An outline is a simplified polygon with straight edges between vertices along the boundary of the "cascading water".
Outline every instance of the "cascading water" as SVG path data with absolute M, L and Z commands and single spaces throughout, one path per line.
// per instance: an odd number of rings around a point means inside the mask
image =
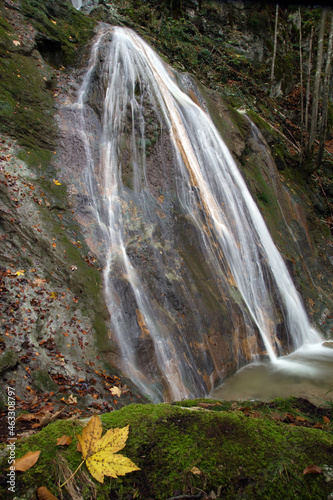
M 206 395 L 219 377 L 223 378 L 227 372 L 218 356 L 219 344 L 223 345 L 226 360 L 235 356 L 240 364 L 258 359 L 259 355 L 267 353 L 272 362 L 280 363 L 279 355 L 310 343 L 320 343 L 321 337 L 310 325 L 301 301 L 281 257 L 272 240 L 262 217 L 232 157 L 207 113 L 177 84 L 177 77 L 142 39 L 129 29 L 103 26 L 93 45 L 88 69 L 84 77 L 75 107 L 77 132 L 84 146 L 86 165 L 86 186 L 97 228 L 99 243 L 99 257 L 104 260 L 105 293 L 114 335 L 119 345 L 122 360 L 121 369 L 153 400 L 167 399 L 171 400 Z M 276 329 L 278 323 L 283 325 L 285 340 L 280 339 Z M 227 344 L 223 337 L 230 331 Z
M 83 4 L 83 0 L 71 0 L 72 4 L 75 8 L 79 10 L 82 6 Z

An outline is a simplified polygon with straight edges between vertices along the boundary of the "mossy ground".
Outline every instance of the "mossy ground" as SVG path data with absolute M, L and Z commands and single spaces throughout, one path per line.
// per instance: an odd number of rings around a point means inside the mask
M 163 500 L 178 494 L 192 494 L 203 493 L 202 498 L 295 499 L 324 499 L 333 489 L 332 483 L 325 481 L 324 473 L 303 475 L 304 468 L 312 464 L 333 467 L 333 437 L 329 425 L 326 430 L 295 427 L 272 419 L 272 412 L 277 410 L 291 412 L 302 419 L 301 415 L 309 416 L 306 405 L 298 400 L 289 399 L 263 404 L 259 408 L 252 404 L 253 414 L 246 413 L 241 405 L 211 400 L 182 401 L 174 404 L 142 405 L 132 405 L 102 416 L 103 427 L 107 429 L 129 425 L 130 431 L 126 446 L 120 453 L 131 459 L 141 470 L 117 479 L 105 477 L 104 484 L 96 484 L 84 467 L 63 489 L 63 499 L 71 498 L 69 491 L 75 486 L 83 499 L 125 499 L 130 498 Z M 36 435 L 17 443 L 16 456 L 20 457 L 29 451 L 42 450 L 38 462 L 29 470 L 23 473 L 17 473 L 17 497 L 26 498 L 26 492 L 44 484 L 59 498 L 59 484 L 66 480 L 81 462 L 81 455 L 76 449 L 77 443 L 76 436 L 83 424 L 76 421 L 58 421 L 46 427 Z M 56 439 L 65 434 L 74 437 L 70 447 L 56 447 Z M 200 408 L 200 404 L 216 411 Z

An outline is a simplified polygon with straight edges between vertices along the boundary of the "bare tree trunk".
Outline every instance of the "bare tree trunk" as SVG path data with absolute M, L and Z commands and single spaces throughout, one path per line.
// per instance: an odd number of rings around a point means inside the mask
M 306 150 L 308 150 L 309 138 L 308 133 L 309 135 L 309 116 L 310 94 L 310 87 L 312 64 L 312 50 L 313 38 L 314 30 L 312 25 L 309 47 L 308 69 L 307 87 L 306 96 L 305 122 L 305 144 L 304 146 Z
M 279 7 L 277 3 L 276 6 L 275 22 L 274 39 L 274 43 L 273 54 L 271 71 L 270 82 L 270 89 L 272 95 L 272 89 L 274 77 L 275 63 L 277 47 L 277 37 L 278 17 L 278 11 Z
M 304 114 L 303 91 L 303 71 L 302 48 L 302 20 L 300 6 L 299 9 L 299 19 L 300 17 L 299 23 L 300 21 L 299 30 L 299 42 L 300 64 L 300 71 L 301 101 L 301 131 L 300 148 L 301 152 L 300 157 L 300 163 L 302 163 L 304 151 Z
M 328 99 L 330 80 L 331 69 L 331 65 L 333 49 L 333 17 L 331 13 L 331 20 L 329 38 L 324 78 L 323 93 L 322 115 L 321 119 L 320 132 L 320 144 L 317 158 L 317 162 L 318 166 L 321 163 L 323 156 L 325 142 L 327 125 Z
M 326 9 L 323 9 L 321 16 L 319 36 L 318 41 L 317 60 L 315 77 L 314 90 L 312 102 L 311 124 L 310 129 L 310 135 L 308 147 L 309 151 L 312 150 L 314 143 L 317 130 L 318 117 L 319 97 L 319 90 L 320 86 L 321 74 L 323 59 L 323 46 L 325 25 L 326 13 Z

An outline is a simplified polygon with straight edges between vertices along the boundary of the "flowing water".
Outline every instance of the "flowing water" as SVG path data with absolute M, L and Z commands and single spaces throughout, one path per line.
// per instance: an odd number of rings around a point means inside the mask
M 83 1 L 81 0 L 71 0 L 72 4 L 75 8 L 79 10 L 82 6 L 83 5 Z
M 230 153 L 202 104 L 189 96 L 190 79 L 175 74 L 137 34 L 126 28 L 102 26 L 92 48 L 89 65 L 81 86 L 76 104 L 77 130 L 84 145 L 87 169 L 85 181 L 99 233 L 101 257 L 104 261 L 105 295 L 110 314 L 113 334 L 119 345 L 122 360 L 121 369 L 153 400 L 182 398 L 208 395 L 218 377 L 223 378 L 224 372 L 214 357 L 214 348 L 208 345 L 206 324 L 200 311 L 200 289 L 193 285 L 195 262 L 190 270 L 191 256 L 186 257 L 183 249 L 172 244 L 173 233 L 181 217 L 196 235 L 197 240 L 191 247 L 199 252 L 214 278 L 226 313 L 230 315 L 233 334 L 233 354 L 248 362 L 258 360 L 261 354 L 268 356 L 270 363 L 282 371 L 285 363 L 288 369 L 302 370 L 308 363 L 289 357 L 278 357 L 283 353 L 322 342 L 320 335 L 310 324 L 299 296 L 261 215 Z M 101 124 L 98 134 L 89 124 L 88 118 L 94 112 Z M 287 347 L 283 346 L 277 331 L 277 323 L 283 324 Z M 158 175 L 152 168 L 152 151 L 159 152 Z M 155 282 L 166 283 L 166 292 L 158 294 Z M 190 327 L 180 312 L 183 308 L 191 317 Z M 318 347 L 332 360 L 333 351 L 324 347 Z M 162 141 L 169 146 L 168 152 L 161 153 Z M 144 357 L 148 345 L 151 359 Z M 240 331 L 244 332 L 245 341 L 240 341 Z

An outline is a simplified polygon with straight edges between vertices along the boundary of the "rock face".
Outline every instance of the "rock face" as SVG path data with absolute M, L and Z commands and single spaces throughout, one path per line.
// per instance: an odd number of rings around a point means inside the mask
M 279 275 L 288 275 L 281 259 L 276 275 L 269 253 L 276 251 L 263 248 L 267 240 L 263 236 L 256 252 L 257 241 L 250 233 L 258 215 L 250 216 L 249 207 L 243 199 L 242 188 L 234 179 L 232 186 L 235 192 L 228 191 L 227 178 L 209 184 L 214 177 L 219 178 L 230 161 L 227 154 L 218 167 L 214 167 L 214 153 L 208 157 L 206 150 L 223 152 L 208 134 L 200 143 L 200 121 L 185 114 L 192 105 L 186 94 L 197 104 L 195 114 L 205 120 L 199 108 L 214 107 L 208 94 L 206 105 L 192 79 L 185 75 L 175 76 L 184 92 L 178 104 L 170 97 L 182 91 L 173 83 L 167 83 L 167 74 L 152 51 L 128 30 L 109 30 L 103 27 L 96 37 L 87 70 L 75 98 L 60 111 L 60 124 L 63 134 L 58 166 L 67 180 L 72 182 L 72 202 L 88 243 L 103 265 L 106 300 L 110 312 L 112 337 L 119 345 L 122 361 L 120 366 L 150 398 L 179 399 L 208 393 L 216 383 L 256 357 L 288 352 L 305 341 L 304 330 L 311 330 L 310 325 L 300 328 L 298 321 L 289 327 L 283 316 L 294 315 L 288 310 L 287 297 L 281 300 L 286 286 L 293 293 L 290 278 L 279 286 Z M 233 123 L 221 101 L 217 100 L 215 106 L 216 123 L 235 129 L 227 134 L 233 152 L 247 170 L 250 188 L 279 218 L 273 223 L 286 231 L 284 217 L 291 202 L 283 187 L 265 139 L 251 121 L 237 113 L 232 117 L 239 122 L 235 128 Z M 227 243 L 216 228 L 219 224 L 237 235 L 235 247 L 231 236 Z M 306 239 L 299 259 L 311 248 L 311 240 Z M 291 217 L 302 217 L 301 209 L 295 208 Z M 234 218 L 238 205 L 242 207 L 242 216 Z M 244 266 L 243 277 L 236 266 Z M 292 239 L 297 233 L 287 228 Z M 199 168 L 207 168 L 207 174 L 200 173 Z M 217 202 L 224 215 L 218 215 Z M 252 265 L 260 269 L 257 277 Z M 245 275 L 250 287 L 242 281 Z M 72 157 L 71 169 L 66 168 Z M 296 340 L 299 327 L 301 337 Z M 180 114 L 185 125 L 180 125 Z M 289 250 L 295 252 L 294 243 Z
M 75 37 L 77 50 L 81 34 L 85 43 L 89 37 L 88 30 L 95 24 L 69 7 L 68 2 L 42 2 L 40 10 L 23 1 L 20 10 L 14 2 L 7 2 L 1 8 L 3 32 L 1 32 L 1 63 L 5 69 L 0 87 L 0 108 L 2 133 L 0 141 L 0 235 L 1 247 L 0 292 L 1 325 L 0 342 L 0 367 L 2 379 L 1 405 L 6 406 L 5 386 L 15 384 L 18 408 L 34 400 L 42 401 L 46 398 L 56 401 L 70 396 L 77 397 L 79 406 L 84 407 L 91 405 L 101 408 L 116 406 L 109 389 L 127 383 L 114 376 L 118 373 L 110 365 L 117 350 L 108 333 L 109 318 L 104 299 L 99 264 L 85 243 L 68 198 L 67 186 L 59 179 L 60 173 L 55 171 L 51 161 L 56 155 L 57 132 L 53 116 L 55 112 L 54 99 L 57 95 L 57 86 L 70 84 L 71 80 L 63 75 L 63 71 L 50 66 L 40 53 L 46 47 L 40 41 L 50 39 L 49 29 L 54 26 L 52 39 L 60 48 L 61 64 L 65 64 L 69 31 L 64 42 L 60 42 L 64 34 L 61 22 L 71 22 L 71 36 Z M 123 400 L 132 397 L 128 387 L 123 387 Z M 12 68 L 17 69 L 17 76 L 12 77 Z M 38 28 L 33 27 L 38 17 Z M 18 138 L 15 140 L 3 132 Z M 27 12 L 33 17 L 26 18 Z

